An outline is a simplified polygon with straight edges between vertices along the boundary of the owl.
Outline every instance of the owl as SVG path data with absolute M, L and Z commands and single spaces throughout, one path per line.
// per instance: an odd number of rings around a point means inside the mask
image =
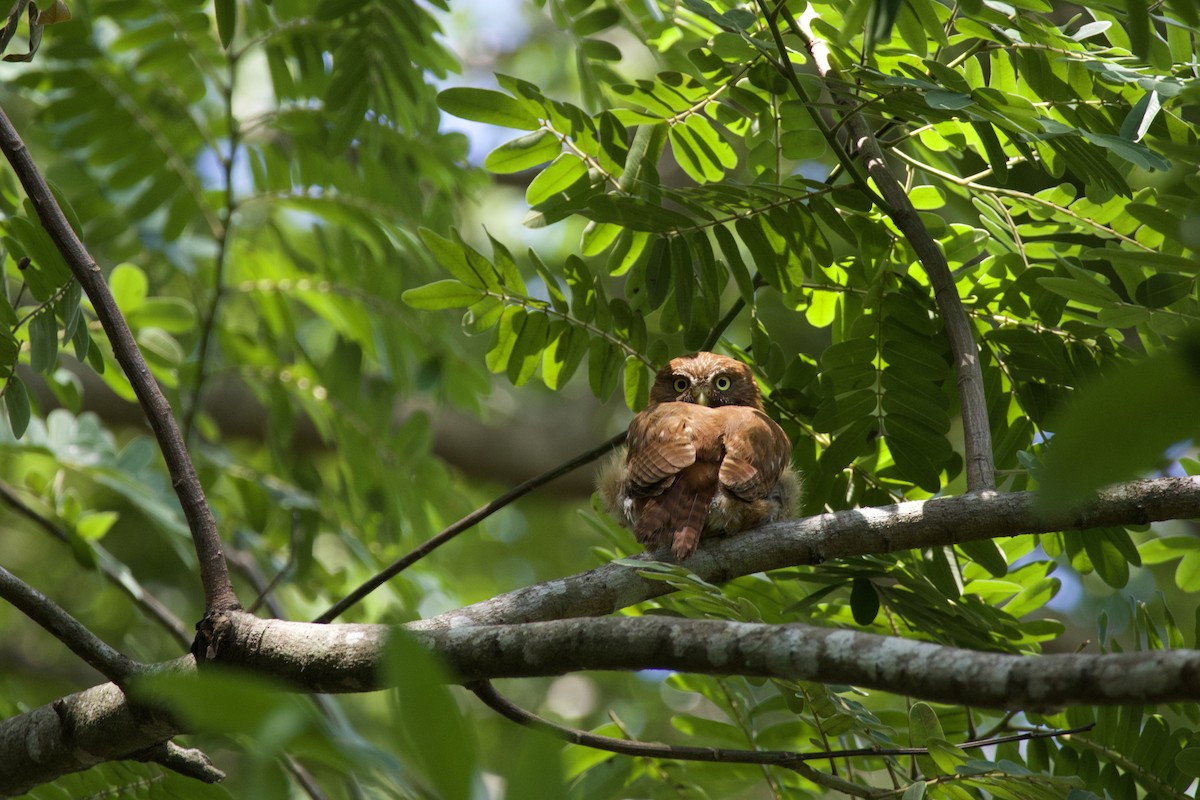
M 763 410 L 760 394 L 749 367 L 737 360 L 707 351 L 675 358 L 656 375 L 648 407 L 636 415 L 629 426 L 624 452 L 618 451 L 600 475 L 599 490 L 606 509 L 650 550 L 669 545 L 679 561 L 693 554 L 703 533 L 736 533 L 793 515 L 800 484 L 791 466 L 791 445 L 785 433 Z

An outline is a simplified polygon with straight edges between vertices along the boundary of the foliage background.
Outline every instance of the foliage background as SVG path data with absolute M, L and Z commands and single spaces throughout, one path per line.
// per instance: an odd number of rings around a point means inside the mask
M 283 573 L 271 594 L 278 615 L 309 620 L 377 570 L 510 485 L 616 434 L 644 399 L 651 368 L 721 332 L 721 347 L 754 363 L 806 476 L 805 514 L 964 492 L 956 384 L 925 274 L 852 167 L 834 157 L 845 136 L 786 14 L 771 16 L 790 52 L 784 57 L 761 8 L 722 3 L 644 4 L 580 0 L 505 7 L 506 25 L 490 22 L 491 7 L 386 0 L 258 3 L 104 0 L 71 5 L 72 21 L 49 27 L 32 62 L 6 65 L 0 99 L 71 211 L 183 423 L 247 598 Z M 1185 0 L 1161 6 L 856 1 L 811 6 L 850 88 L 952 269 L 978 337 L 1001 491 L 1060 481 L 1061 496 L 1153 468 L 1167 447 L 1195 435 L 1196 376 L 1186 345 L 1196 328 L 1200 207 L 1196 123 L 1196 6 Z M 97 324 L 8 171 L 0 189 L 7 295 L 0 346 L 8 418 L 2 472 L 15 497 L 60 528 L 64 544 L 18 514 L 7 515 L 0 562 L 53 596 L 119 649 L 145 661 L 176 656 L 181 643 L 128 600 L 142 586 L 185 621 L 200 617 L 194 558 L 175 499 Z M 1185 796 L 1199 772 L 1196 707 L 1067 711 L 1011 717 L 823 686 L 651 674 L 601 674 L 505 685 L 523 705 L 612 735 L 781 750 L 966 740 L 995 728 L 1099 722 L 1092 733 L 968 755 L 940 744 L 933 758 L 839 761 L 837 774 L 861 785 L 892 786 L 896 796 Z M 675 595 L 630 611 L 854 627 L 980 649 L 1025 653 L 1193 646 L 1200 561 L 1193 526 L 1181 523 L 856 559 L 742 579 L 718 590 L 674 570 Z M 792 772 L 629 759 L 582 750 L 551 745 L 455 694 L 453 705 L 430 674 L 394 696 L 262 700 L 257 687 L 226 686 L 200 741 L 229 772 L 232 796 L 288 796 L 310 777 L 331 796 L 468 796 L 507 781 L 509 797 L 570 790 L 574 796 L 821 796 L 821 786 Z M 388 584 L 345 617 L 357 621 L 406 622 L 637 551 L 630 537 L 590 510 L 586 476 L 513 505 Z M 41 632 L 4 606 L 0 707 L 12 714 L 95 681 Z M 64 780 L 66 791 L 195 792 L 155 768 L 122 763 Z M 1198 472 L 1193 448 L 1172 449 L 1165 470 Z M 1067 415 L 1068 396 L 1107 373 L 1106 383 Z M 448 720 L 429 735 L 409 720 Z

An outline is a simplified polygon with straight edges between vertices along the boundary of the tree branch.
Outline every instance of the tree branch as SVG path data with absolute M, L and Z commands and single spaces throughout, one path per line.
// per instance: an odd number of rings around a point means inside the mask
M 793 566 L 818 564 L 833 558 L 949 545 L 991 538 L 1200 517 L 1200 476 L 1136 481 L 1111 487 L 1080 509 L 1035 510 L 1036 493 L 967 495 L 836 512 L 767 526 L 754 531 L 719 539 L 703 540 L 697 553 L 684 564 L 706 582 L 720 583 L 745 575 Z M 647 580 L 621 564 L 608 564 L 582 573 L 529 586 L 410 625 L 415 631 L 463 625 L 512 623 L 583 616 L 601 616 L 672 591 L 666 582 Z M 655 554 L 639 554 L 631 559 L 651 561 Z
M 93 543 L 92 548 L 97 557 L 97 568 L 108 581 L 127 595 L 130 600 L 167 629 L 179 643 L 186 647 L 191 643 L 192 637 L 181 619 L 139 583 L 127 566 L 119 561 L 98 543 Z M 64 544 L 70 544 L 70 536 L 66 531 L 30 506 L 7 484 L 0 482 L 0 500 Z
M 118 686 L 108 683 L 85 690 L 0 722 L 0 796 L 17 795 L 62 776 L 110 761 L 138 758 L 138 754 L 160 745 L 181 732 L 178 725 L 163 714 L 132 705 Z M 195 662 L 190 655 L 172 662 L 172 668 L 194 669 Z
M 930 750 L 926 747 L 870 747 L 812 752 L 772 751 L 669 745 L 643 742 L 600 735 L 555 723 L 522 708 L 501 695 L 488 680 L 466 685 L 482 702 L 504 717 L 518 724 L 545 732 L 570 743 L 631 756 L 722 763 L 746 763 L 795 769 L 804 762 L 868 756 L 880 757 L 926 755 Z M 1040 738 L 1051 738 L 1090 730 L 1095 726 L 1090 724 L 1078 728 L 1054 731 L 1031 731 L 1003 737 L 965 742 L 954 745 L 962 749 L 975 749 L 1004 743 Z
M 798 624 L 775 625 L 646 616 L 574 619 L 513 625 L 475 626 L 414 633 L 419 643 L 440 657 L 459 681 L 470 683 L 494 678 L 557 675 L 572 671 L 666 669 L 720 675 L 734 674 L 853 685 L 954 704 L 1032 709 L 1068 705 L 1152 704 L 1200 700 L 1200 650 L 1170 650 L 1098 655 L 1023 656 L 973 651 L 892 637 Z M 183 731 L 169 717 L 140 706 L 134 710 L 117 686 L 107 683 L 0 722 L 0 794 L 17 792 L 103 761 L 131 758 Z M 220 662 L 283 680 L 299 692 L 363 692 L 385 688 L 381 666 L 387 638 L 400 629 L 382 625 L 336 625 L 260 620 L 242 611 L 210 617 L 217 627 L 213 642 Z M 197 669 L 191 656 L 157 667 L 187 674 Z
M 185 776 L 207 783 L 217 783 L 225 779 L 225 773 L 213 765 L 207 755 L 198 749 L 181 747 L 168 741 L 148 749 L 137 755 L 136 760 L 152 762 Z
M 621 616 L 452 629 L 418 634 L 419 641 L 442 658 L 460 681 L 557 675 L 580 670 L 628 670 L 661 669 L 713 675 L 741 675 L 851 685 L 939 702 L 980 707 L 1035 709 L 1079 705 L 1152 704 L 1200 700 L 1200 650 L 1173 650 L 1097 655 L 1082 654 L 1030 656 L 975 651 L 894 637 L 798 624 L 777 625 L 651 616 Z
M 1181 650 L 1102 655 L 1019 656 L 964 650 L 898 638 L 800 625 L 779 626 L 656 617 L 553 619 L 605 614 L 670 590 L 664 582 L 646 580 L 626 565 L 615 565 L 530 588 L 405 627 L 464 681 L 557 674 L 578 669 L 674 669 L 720 674 L 746 674 L 856 685 L 952 703 L 1029 707 L 1083 704 L 1146 704 L 1200 699 L 1200 650 Z M 724 581 L 744 574 L 849 555 L 945 545 L 982 538 L 1200 517 L 1200 477 L 1138 481 L 1110 488 L 1080 510 L 1034 511 L 1034 494 L 974 495 L 840 512 L 776 525 L 706 544 L 686 565 L 709 581 Z M 134 715 L 118 689 L 110 683 L 0 722 L 0 794 L 17 792 L 103 761 L 128 758 L 181 732 L 176 723 L 141 709 Z M 259 619 L 241 612 L 213 615 L 212 655 L 216 660 L 281 679 L 306 692 L 363 692 L 383 688 L 378 668 L 387 637 L 396 629 L 381 625 L 329 625 Z M 195 670 L 195 661 L 188 656 L 157 669 Z
M 0 108 L 0 149 L 11 164 L 45 228 L 73 274 L 90 300 L 112 346 L 114 355 L 131 383 L 158 442 L 190 529 L 199 564 L 207 612 L 224 611 L 239 607 L 228 573 L 216 524 L 169 404 L 154 379 L 125 320 L 116 304 L 99 267 L 71 227 L 23 142 L 4 111 Z
M 961 406 L 966 454 L 967 486 L 970 491 L 986 491 L 995 489 L 995 467 L 978 349 L 969 319 L 964 308 L 944 254 L 926 229 L 903 187 L 888 166 L 883 153 L 853 98 L 834 90 L 833 86 L 845 83 L 831 60 L 827 44 L 811 30 L 811 22 L 817 16 L 810 5 L 798 22 L 782 3 L 780 9 L 793 33 L 803 41 L 818 72 L 825 81 L 834 101 L 842 110 L 844 123 L 859 152 L 867 173 L 874 182 L 884 200 L 883 209 L 913 248 L 929 279 L 954 358 Z
M 111 647 L 53 601 L 0 566 L 0 596 L 55 637 L 84 661 L 110 680 L 122 685 L 132 676 L 142 670 L 142 666 Z
M 602 456 L 624 442 L 625 433 L 621 433 L 598 446 L 518 485 L 504 494 L 468 514 L 370 578 L 315 619 L 315 623 L 329 623 L 384 583 L 439 547 L 529 492 Z

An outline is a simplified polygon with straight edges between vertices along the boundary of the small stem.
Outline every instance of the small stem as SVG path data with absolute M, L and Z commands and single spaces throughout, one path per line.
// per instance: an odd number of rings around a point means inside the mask
M 217 251 L 214 261 L 212 294 L 202 321 L 196 365 L 196 372 L 191 394 L 186 408 L 183 429 L 184 442 L 191 441 L 195 419 L 201 405 L 201 399 L 208 369 L 209 353 L 221 301 L 224 295 L 223 281 L 236 206 L 233 190 L 233 165 L 239 142 L 239 131 L 238 122 L 233 112 L 233 89 L 237 59 L 231 56 L 229 60 L 227 81 L 224 90 L 226 124 L 229 131 L 228 151 L 222 161 L 224 188 L 224 203 L 221 224 L 217 232 Z
M 456 536 L 527 493 L 600 457 L 623 443 L 626 433 L 621 433 L 600 445 L 562 464 L 528 480 L 462 518 L 366 581 L 344 598 L 312 621 L 318 623 L 329 623 L 384 583 Z

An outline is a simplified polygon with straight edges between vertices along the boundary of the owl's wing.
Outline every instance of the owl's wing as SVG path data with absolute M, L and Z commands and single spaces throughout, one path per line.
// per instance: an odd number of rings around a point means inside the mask
M 695 430 L 694 417 L 699 406 L 676 402 L 655 404 L 635 416 L 628 429 L 626 475 L 631 488 L 636 494 L 653 495 L 665 490 L 680 471 L 696 462 Z
M 719 481 L 725 489 L 738 497 L 748 501 L 764 498 L 774 489 L 784 468 L 791 460 L 791 445 L 786 435 L 776 422 L 761 411 L 748 407 L 730 406 L 718 409 L 723 417 L 725 454 L 720 466 Z

